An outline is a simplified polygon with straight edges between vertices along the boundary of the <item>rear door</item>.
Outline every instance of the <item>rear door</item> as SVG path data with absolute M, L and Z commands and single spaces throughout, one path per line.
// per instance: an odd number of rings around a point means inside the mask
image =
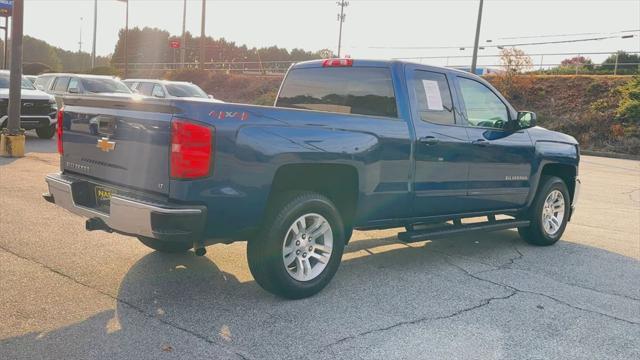
M 125 186 L 136 189 L 165 194 L 169 192 L 169 178 L 170 122 L 175 109 L 168 105 L 155 102 L 133 102 L 126 98 L 105 97 L 65 98 L 63 142 L 64 153 L 63 164 L 65 171 L 82 174 L 101 181 Z
M 414 145 L 415 166 L 414 179 L 414 215 L 419 216 L 430 216 L 459 213 L 466 211 L 467 179 L 469 167 L 468 154 L 469 142 L 467 133 L 457 110 L 451 88 L 451 81 L 445 72 L 429 71 L 409 65 L 406 71 L 416 141 Z
M 520 208 L 525 204 L 531 185 L 530 181 L 534 156 L 534 147 L 527 130 L 515 131 L 504 129 L 511 116 L 511 111 L 506 102 L 495 90 L 486 84 L 470 77 L 457 76 L 456 82 L 467 130 L 472 146 L 469 152 L 470 156 L 468 206 L 470 211 L 482 211 Z

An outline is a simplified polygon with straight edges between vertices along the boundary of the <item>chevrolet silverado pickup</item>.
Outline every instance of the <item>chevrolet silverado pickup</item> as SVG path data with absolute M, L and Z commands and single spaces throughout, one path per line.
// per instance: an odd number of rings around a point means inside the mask
M 303 298 L 319 292 L 334 277 L 353 230 L 400 228 L 399 241 L 414 242 L 468 232 L 517 228 L 523 240 L 535 245 L 552 245 L 560 239 L 573 212 L 581 183 L 578 178 L 579 146 L 573 137 L 537 127 L 534 112 L 517 112 L 501 94 L 482 78 L 456 70 L 397 61 L 333 59 L 297 63 L 289 69 L 272 107 L 213 102 L 207 99 L 142 99 L 102 96 L 66 96 L 58 115 L 58 146 L 61 172 L 46 176 L 49 190 L 44 199 L 86 218 L 86 229 L 121 233 L 138 238 L 142 243 L 160 252 L 179 252 L 194 249 L 196 255 L 204 255 L 206 245 L 247 240 L 247 257 L 253 277 L 264 289 L 285 298 Z

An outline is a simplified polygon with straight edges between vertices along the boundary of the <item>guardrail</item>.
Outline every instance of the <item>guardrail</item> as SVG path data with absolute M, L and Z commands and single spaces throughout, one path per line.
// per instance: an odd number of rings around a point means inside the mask
M 597 72 L 604 66 L 613 67 L 612 71 L 614 75 L 618 73 L 618 69 L 632 65 L 638 69 L 635 73 L 640 73 L 640 62 L 618 62 L 617 55 L 614 62 L 601 64 L 575 63 L 563 66 L 560 62 L 549 62 L 544 59 L 573 57 L 618 54 L 614 52 L 594 52 L 590 53 L 578 52 L 568 53 L 545 53 L 527 54 L 532 60 L 533 65 L 523 70 L 527 72 L 542 71 L 550 73 L 575 74 L 586 73 L 596 75 L 603 74 Z M 282 76 L 295 61 L 220 61 L 218 62 L 208 62 L 204 64 L 204 70 L 229 73 L 239 73 L 260 76 Z M 197 69 L 201 67 L 199 62 L 180 63 L 176 62 L 154 63 L 129 62 L 129 71 L 165 71 L 183 69 Z M 469 67 L 470 61 L 463 61 L 459 59 L 470 59 L 471 55 L 453 55 L 449 56 L 430 56 L 395 58 L 399 60 L 407 60 L 422 63 L 435 63 L 438 59 L 444 66 L 464 69 Z M 504 65 L 499 62 L 500 55 L 480 54 L 478 58 L 478 68 L 488 69 L 498 73 L 505 70 Z M 114 67 L 124 70 L 124 63 L 114 63 Z M 640 54 L 640 51 L 631 51 L 626 54 Z M 485 61 L 489 58 L 493 61 Z

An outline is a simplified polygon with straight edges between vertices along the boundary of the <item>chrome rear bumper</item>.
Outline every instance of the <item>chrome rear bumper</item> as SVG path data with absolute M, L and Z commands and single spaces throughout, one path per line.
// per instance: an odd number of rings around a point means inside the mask
M 178 237 L 187 238 L 193 235 L 199 235 L 203 225 L 206 212 L 206 207 L 190 206 L 183 206 L 172 204 L 160 204 L 142 201 L 138 199 L 129 198 L 119 194 L 113 194 L 110 201 L 109 213 L 105 213 L 80 204 L 76 200 L 74 196 L 74 184 L 88 181 L 56 173 L 47 175 L 46 180 L 49 190 L 49 194 L 43 194 L 45 199 L 77 215 L 91 219 L 99 219 L 106 225 L 107 229 L 134 236 L 142 236 L 151 238 L 166 239 Z

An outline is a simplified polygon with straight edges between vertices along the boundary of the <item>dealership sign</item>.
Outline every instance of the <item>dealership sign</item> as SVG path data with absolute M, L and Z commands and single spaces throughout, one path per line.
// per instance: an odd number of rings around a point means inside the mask
M 181 45 L 180 41 L 176 40 L 171 40 L 169 46 L 170 44 L 170 48 L 177 49 L 178 49 L 182 46 Z
M 0 16 L 2 16 L 7 17 L 12 15 L 13 1 L 14 0 L 0 0 Z

